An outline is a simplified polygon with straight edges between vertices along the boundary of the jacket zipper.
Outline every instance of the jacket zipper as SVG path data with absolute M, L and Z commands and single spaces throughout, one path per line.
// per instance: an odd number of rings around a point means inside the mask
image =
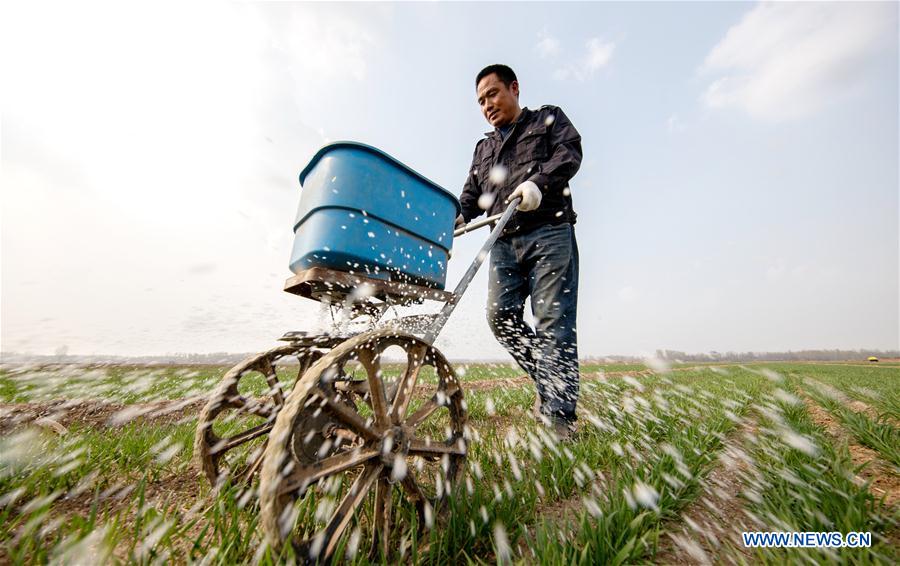
M 508 141 L 513 135 L 519 123 L 524 119 L 525 110 L 524 108 L 519 118 L 519 120 L 514 123 L 512 128 L 505 138 L 500 134 L 502 140 L 498 150 L 493 156 L 491 162 L 491 168 L 497 167 L 497 163 L 504 147 Z M 515 212 L 507 224 L 507 228 L 504 229 L 504 235 L 511 228 L 515 229 L 518 228 Z M 500 191 L 498 188 L 497 193 L 497 197 L 500 198 Z M 511 174 L 511 170 L 507 174 Z

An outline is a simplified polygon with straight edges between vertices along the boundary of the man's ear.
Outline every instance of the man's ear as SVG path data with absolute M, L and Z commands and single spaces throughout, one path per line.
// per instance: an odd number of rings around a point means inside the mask
M 512 81 L 510 84 L 510 89 L 514 96 L 518 99 L 519 95 L 519 85 L 518 81 Z

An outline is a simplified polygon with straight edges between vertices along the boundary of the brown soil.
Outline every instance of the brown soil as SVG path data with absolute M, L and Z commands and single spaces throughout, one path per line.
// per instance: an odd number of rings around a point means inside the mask
M 534 383 L 532 379 L 526 375 L 517 377 L 497 379 L 466 381 L 461 382 L 464 391 L 481 391 L 495 389 L 501 389 L 517 387 Z M 652 370 L 643 370 L 639 371 L 627 371 L 605 372 L 602 378 L 599 373 L 581 374 L 581 381 L 588 381 L 628 375 L 638 377 L 652 374 Z M 676 368 L 671 371 L 682 371 L 694 368 Z
M 179 473 L 168 473 L 146 484 L 144 490 L 145 506 L 164 506 L 176 503 L 185 511 L 198 500 L 201 492 L 201 482 L 205 482 L 192 467 Z M 98 498 L 98 510 L 100 514 L 111 516 L 130 505 L 136 492 L 137 482 L 123 483 L 103 491 Z M 91 489 L 75 497 L 63 497 L 53 504 L 53 511 L 62 516 L 69 516 L 83 513 L 92 506 L 95 495 Z
M 853 436 L 840 425 L 839 421 L 833 415 L 810 398 L 806 396 L 805 401 L 809 413 L 815 424 L 825 429 L 829 436 L 841 442 L 846 442 L 854 466 L 866 465 L 859 473 L 857 477 L 858 483 L 869 482 L 869 489 L 876 498 L 884 497 L 885 503 L 888 507 L 896 506 L 900 501 L 900 478 L 891 465 L 883 460 L 876 451 L 858 443 Z
M 830 385 L 823 383 L 811 378 L 806 378 L 804 381 L 816 388 L 826 393 L 845 405 L 849 409 L 854 412 L 863 414 L 876 421 L 883 420 L 895 426 L 900 426 L 900 421 L 869 405 L 865 402 L 857 399 L 853 399 L 846 393 Z
M 730 436 L 722 453 L 721 464 L 716 467 L 700 482 L 704 493 L 681 512 L 681 521 L 673 521 L 661 529 L 668 535 L 660 539 L 658 551 L 652 560 L 659 564 L 703 564 L 722 563 L 735 564 L 752 560 L 740 543 L 740 532 L 760 528 L 753 517 L 745 511 L 744 500 L 738 496 L 744 489 L 748 475 L 753 473 L 752 461 L 743 448 L 757 432 L 755 423 L 747 421 L 739 431 Z
M 842 366 L 865 367 L 900 370 L 896 365 L 882 364 L 871 362 L 862 361 L 854 362 L 840 362 L 818 361 L 800 361 L 796 362 L 783 362 L 785 363 L 811 365 L 833 365 Z M 896 362 L 896 359 L 884 359 L 880 362 Z
M 96 400 L 86 400 L 70 401 L 61 400 L 38 403 L 0 403 L 0 434 L 19 427 L 33 424 L 62 434 L 70 426 L 120 426 L 129 422 L 138 421 L 146 423 L 161 424 L 174 423 L 197 414 L 205 402 L 203 398 L 194 397 L 184 399 L 143 404 L 133 404 L 127 405 Z
M 697 525 L 697 531 L 689 531 L 686 522 L 674 521 L 662 529 L 670 537 L 661 539 L 659 549 L 650 561 L 659 564 L 686 564 L 737 563 L 751 559 L 739 545 L 741 531 L 748 529 L 755 525 L 752 518 L 744 510 L 743 502 L 738 496 L 745 484 L 745 477 L 751 473 L 752 468 L 747 455 L 741 447 L 746 441 L 747 436 L 756 434 L 755 424 L 745 424 L 739 433 L 734 432 L 723 450 L 725 463 L 713 469 L 700 483 L 706 491 L 701 498 L 687 506 L 681 515 Z M 563 531 L 568 521 L 577 518 L 584 506 L 585 497 L 601 497 L 605 490 L 603 477 L 597 477 L 587 495 L 581 492 L 572 497 L 538 506 L 537 513 L 550 523 L 558 526 L 562 536 L 567 536 Z M 526 556 L 529 550 L 523 538 L 515 543 L 519 556 Z
M 863 413 L 871 419 L 876 421 L 881 420 L 885 421 L 896 426 L 900 426 L 900 421 L 889 416 L 880 411 L 876 408 L 869 405 L 863 401 L 848 399 L 846 403 L 847 407 L 851 410 L 858 413 Z
M 63 523 L 77 516 L 86 517 L 96 503 L 97 526 L 111 521 L 115 516 L 120 516 L 119 529 L 134 530 L 139 512 L 137 498 L 138 481 L 123 480 L 97 494 L 91 488 L 73 496 L 66 495 L 53 502 L 49 515 L 43 519 L 45 523 L 59 522 Z M 145 484 L 143 510 L 154 508 L 174 511 L 179 514 L 175 518 L 182 523 L 190 521 L 205 510 L 211 491 L 204 485 L 206 480 L 190 467 L 183 471 L 167 473 Z M 184 543 L 181 556 L 187 556 L 192 540 L 197 537 L 205 526 L 201 521 L 187 531 L 195 537 L 188 536 L 181 539 Z M 121 562 L 130 562 L 127 547 L 112 549 L 112 557 Z M 0 566 L 8 562 L 8 558 L 0 547 Z M 55 535 L 52 529 L 43 535 L 49 540 Z M 122 544 L 129 545 L 132 539 L 123 539 Z

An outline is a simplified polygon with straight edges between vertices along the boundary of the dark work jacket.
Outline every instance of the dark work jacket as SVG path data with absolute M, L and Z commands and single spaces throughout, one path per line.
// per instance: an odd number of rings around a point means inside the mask
M 486 137 L 477 143 L 472 162 L 460 199 L 464 220 L 468 222 L 485 212 L 479 206 L 479 196 L 490 193 L 494 198 L 487 212 L 490 216 L 501 213 L 506 209 L 505 199 L 524 181 L 533 181 L 542 192 L 542 200 L 538 209 L 528 212 L 516 211 L 505 228 L 503 235 L 524 233 L 545 224 L 575 223 L 576 218 L 569 189 L 569 181 L 579 169 L 582 159 L 581 136 L 560 108 L 547 105 L 535 111 L 524 108 L 505 141 L 498 130 L 486 133 Z

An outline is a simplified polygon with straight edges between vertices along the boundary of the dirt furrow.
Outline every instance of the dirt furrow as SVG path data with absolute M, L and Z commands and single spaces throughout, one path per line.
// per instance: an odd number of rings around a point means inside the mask
M 883 460 L 876 451 L 858 443 L 853 435 L 842 426 L 837 418 L 811 398 L 804 395 L 804 401 L 808 411 L 814 423 L 824 429 L 831 438 L 837 441 L 846 443 L 853 463 L 854 467 L 862 467 L 857 474 L 857 483 L 869 482 L 869 489 L 877 499 L 884 497 L 885 503 L 889 508 L 900 504 L 900 479 L 891 464 Z
M 195 416 L 207 401 L 202 397 L 196 396 L 177 400 L 158 401 L 151 403 L 129 404 L 114 403 L 101 400 L 59 400 L 35 403 L 0 403 L 0 434 L 22 426 L 36 425 L 64 435 L 68 427 L 75 426 L 88 426 L 93 427 L 108 426 L 115 427 L 137 420 L 147 423 L 158 424 L 170 424 Z
M 704 491 L 699 498 L 685 507 L 681 514 L 680 521 L 673 521 L 663 526 L 659 548 L 652 561 L 662 564 L 737 564 L 743 561 L 751 562 L 751 557 L 740 544 L 740 532 L 759 528 L 752 517 L 745 512 L 744 500 L 739 496 L 745 489 L 748 475 L 752 473 L 753 465 L 751 458 L 744 448 L 757 433 L 755 421 L 749 420 L 744 422 L 740 429 L 729 436 L 719 458 L 719 464 L 699 481 Z

